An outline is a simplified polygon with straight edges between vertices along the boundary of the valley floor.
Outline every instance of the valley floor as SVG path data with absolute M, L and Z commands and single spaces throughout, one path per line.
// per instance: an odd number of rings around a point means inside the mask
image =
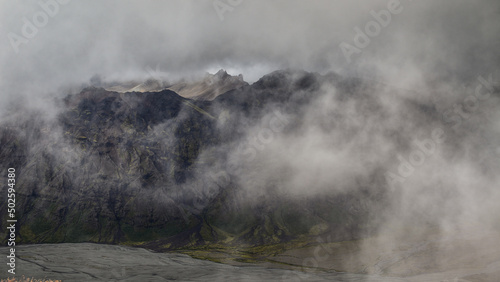
M 206 255 L 210 250 L 205 250 L 205 260 L 196 259 L 185 254 L 189 253 L 195 257 L 203 257 L 201 250 L 181 253 L 159 253 L 140 248 L 112 245 L 84 243 L 72 243 L 17 246 L 16 277 L 22 276 L 35 278 L 56 279 L 64 281 L 251 281 L 416 281 L 441 281 L 468 282 L 498 281 L 500 274 L 500 249 L 498 245 L 498 234 L 491 235 L 474 239 L 457 239 L 442 241 L 431 238 L 425 242 L 413 242 L 387 250 L 385 245 L 374 239 L 303 246 L 290 249 L 280 253 L 246 261 L 238 258 L 238 253 L 229 254 L 227 250 L 212 250 L 212 257 Z M 6 267 L 3 263 L 1 279 L 7 278 Z M 1 253 L 7 253 L 7 247 L 1 247 Z

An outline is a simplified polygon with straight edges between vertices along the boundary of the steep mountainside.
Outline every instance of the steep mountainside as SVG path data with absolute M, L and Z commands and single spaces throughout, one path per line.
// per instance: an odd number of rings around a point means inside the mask
M 348 170 L 349 183 L 335 176 L 336 171 L 345 171 L 355 160 L 329 167 L 316 167 L 306 159 L 302 162 L 299 147 L 296 167 L 272 166 L 277 172 L 267 177 L 260 167 L 273 160 L 265 158 L 267 148 L 274 144 L 264 133 L 272 132 L 275 141 L 303 135 L 305 124 L 313 115 L 319 115 L 314 124 L 314 130 L 324 133 L 347 132 L 342 140 L 337 137 L 320 146 L 341 147 L 364 139 L 368 120 L 380 122 L 393 118 L 381 98 L 369 95 L 383 86 L 330 74 L 326 75 L 289 70 L 273 72 L 251 85 L 244 85 L 219 96 L 212 101 L 199 101 L 187 99 L 170 90 L 155 92 L 130 92 L 122 93 L 91 87 L 60 101 L 61 112 L 54 121 L 37 112 L 3 125 L 0 131 L 0 152 L 2 171 L 14 166 L 17 172 L 18 240 L 24 243 L 63 242 L 94 242 L 142 244 L 158 249 L 170 249 L 214 244 L 251 246 L 314 239 L 324 233 L 332 240 L 345 240 L 362 237 L 374 231 L 383 209 L 387 207 L 386 194 L 389 188 L 384 173 L 385 164 L 381 159 L 364 164 L 367 172 L 357 175 Z M 435 109 L 404 98 L 397 98 L 398 103 L 406 104 L 405 120 L 417 126 L 437 121 Z M 385 130 L 394 147 L 405 149 L 410 142 L 400 124 Z M 285 175 L 305 173 L 312 177 L 309 183 L 296 184 L 298 190 L 289 193 L 281 191 L 290 185 L 285 182 Z M 333 101 L 342 109 L 352 108 L 358 114 L 352 118 L 341 112 L 322 112 L 320 105 Z M 259 143 L 245 151 L 249 155 L 230 164 L 239 145 L 253 138 Z M 270 112 L 288 118 L 280 126 L 266 125 Z M 333 181 L 325 183 L 315 183 L 315 174 L 333 174 Z M 208 100 L 218 95 L 211 92 L 195 91 Z M 355 149 L 362 159 L 367 150 L 366 146 Z M 253 175 L 255 181 L 247 182 L 244 175 Z M 306 194 L 320 187 L 326 192 Z M 0 213 L 6 214 L 6 205 L 1 205 Z M 6 219 L 1 217 L 3 227 Z M 228 74 L 221 73 L 222 79 Z

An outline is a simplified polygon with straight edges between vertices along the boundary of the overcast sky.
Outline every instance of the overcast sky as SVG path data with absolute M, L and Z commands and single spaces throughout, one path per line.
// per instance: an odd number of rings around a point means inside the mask
M 446 79 L 462 81 L 493 72 L 498 67 L 500 40 L 500 1 L 419 1 L 401 0 L 399 5 L 392 0 L 358 1 L 278 1 L 219 0 L 193 1 L 68 1 L 60 0 L 56 7 L 49 5 L 48 12 L 36 1 L 1 1 L 0 8 L 0 82 L 2 100 L 15 98 L 41 96 L 59 91 L 58 86 L 86 83 L 92 75 L 99 74 L 108 79 L 143 79 L 151 74 L 147 70 L 157 70 L 161 75 L 173 78 L 200 74 L 224 68 L 231 74 L 242 73 L 247 81 L 252 82 L 270 71 L 288 67 L 322 72 L 333 71 L 345 74 L 377 76 L 405 87 L 421 89 L 423 81 Z M 374 18 L 370 11 L 379 12 L 392 4 L 397 13 L 391 13 L 391 20 L 377 32 L 366 46 L 353 53 L 348 60 L 339 46 L 343 42 L 355 47 L 356 26 L 363 30 Z M 54 1 L 40 0 L 41 4 Z
M 369 176 L 371 163 L 390 164 L 383 168 L 393 171 L 399 164 L 398 153 L 407 158 L 411 150 L 397 151 L 398 145 L 391 146 L 392 132 L 398 132 L 408 140 L 428 138 L 435 126 L 445 126 L 450 139 L 404 183 L 405 189 L 391 195 L 391 212 L 386 229 L 392 232 L 414 219 L 422 211 L 451 230 L 454 225 L 468 226 L 481 220 L 488 226 L 498 223 L 498 165 L 500 128 L 497 96 L 477 104 L 478 109 L 470 120 L 465 120 L 458 134 L 451 133 L 450 121 L 443 122 L 438 118 L 471 95 L 464 87 L 475 88 L 479 75 L 499 80 L 500 44 L 500 0 L 450 0 L 446 1 L 404 0 L 341 1 L 337 0 L 246 0 L 110 1 L 44 0 L 23 1 L 5 0 L 0 2 L 0 97 L 0 122 L 7 115 L 5 109 L 16 103 L 41 108 L 45 112 L 54 112 L 53 97 L 62 97 L 67 94 L 66 86 L 80 86 L 97 73 L 107 80 L 140 80 L 155 76 L 171 79 L 201 75 L 206 71 L 215 72 L 222 67 L 234 75 L 241 73 L 250 84 L 275 69 L 292 68 L 325 73 L 331 70 L 340 74 L 375 78 L 392 86 L 368 93 L 341 104 L 334 97 L 344 93 L 338 89 L 322 89 L 324 96 L 307 107 L 298 137 L 280 136 L 257 154 L 255 163 L 250 161 L 240 183 L 242 187 L 252 189 L 256 178 L 264 184 L 274 182 L 278 169 L 291 167 L 292 175 L 283 186 L 299 191 L 310 182 L 320 187 L 314 193 L 334 183 L 341 188 L 353 186 L 354 175 Z M 394 86 L 407 89 L 413 103 L 426 98 L 423 109 L 436 107 L 439 116 L 432 125 L 426 112 L 412 113 L 407 105 L 394 97 Z M 255 138 L 263 127 L 258 123 L 245 129 L 248 137 Z M 319 130 L 318 121 L 332 121 L 335 115 L 340 116 L 328 130 Z M 231 156 L 236 155 L 239 149 L 221 147 Z M 332 129 L 336 123 L 345 123 L 345 131 Z M 346 139 L 344 135 L 359 130 L 357 138 Z M 49 138 L 62 140 L 65 145 L 66 139 L 55 134 Z M 365 110 L 372 108 L 380 104 L 380 112 Z M 448 190 L 458 195 L 448 200 Z

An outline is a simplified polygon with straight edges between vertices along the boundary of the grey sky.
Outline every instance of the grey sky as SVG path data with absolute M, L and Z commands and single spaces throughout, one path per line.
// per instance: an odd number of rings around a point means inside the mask
M 289 166 L 293 174 L 283 186 L 300 191 L 311 175 L 319 179 L 315 193 L 335 182 L 341 192 L 351 186 L 351 174 L 368 174 L 372 163 L 382 163 L 394 172 L 398 165 L 398 153 L 408 158 L 410 151 L 398 151 L 386 129 L 402 133 L 408 140 L 428 138 L 435 127 L 445 127 L 449 140 L 413 174 L 391 198 L 392 205 L 385 230 L 394 231 L 414 219 L 423 211 L 451 233 L 456 226 L 466 229 L 481 219 L 486 227 L 498 222 L 498 177 L 494 169 L 498 167 L 498 157 L 491 153 L 498 149 L 500 130 L 498 110 L 499 100 L 498 95 L 478 104 L 478 109 L 462 126 L 457 134 L 452 133 L 450 122 L 436 119 L 432 125 L 424 112 L 411 113 L 406 100 L 394 96 L 413 95 L 408 100 L 416 104 L 436 108 L 439 116 L 465 100 L 478 83 L 478 76 L 498 78 L 500 39 L 500 0 L 451 0 L 445 1 L 376 0 L 368 1 L 309 0 L 305 1 L 282 0 L 130 1 L 70 1 L 66 4 L 58 4 L 44 24 L 26 38 L 23 29 L 37 21 L 44 20 L 44 10 L 38 1 L 0 1 L 0 100 L 0 116 L 14 103 L 37 107 L 47 112 L 55 110 L 51 97 L 64 97 L 63 87 L 80 86 L 97 73 L 109 80 L 147 79 L 150 75 L 146 69 L 156 70 L 168 79 L 195 76 L 224 67 L 232 75 L 242 73 L 246 81 L 253 82 L 263 75 L 276 69 L 293 68 L 321 72 L 334 71 L 341 74 L 375 78 L 391 85 L 386 89 L 382 86 L 364 96 L 378 103 L 355 99 L 344 104 L 337 104 L 334 96 L 344 94 L 336 88 L 326 88 L 312 107 L 308 105 L 299 138 L 277 137 L 273 143 L 259 152 L 242 177 L 242 186 L 252 189 L 256 178 L 265 183 L 272 183 L 278 169 Z M 353 128 L 360 132 L 356 142 L 344 141 L 345 131 L 320 131 L 316 121 L 330 120 L 334 113 L 346 118 L 345 129 Z M 390 11 L 389 7 L 398 12 L 381 12 L 392 16 L 360 47 L 356 42 L 361 38 L 358 31 L 369 32 L 381 10 Z M 214 7 L 214 3 L 238 3 L 221 15 Z M 258 125 L 244 129 L 249 137 L 255 137 L 263 127 Z M 360 105 L 380 105 L 381 112 L 362 111 Z M 347 59 L 339 44 L 348 45 L 356 51 Z M 395 93 L 397 88 L 410 89 L 414 92 Z M 456 197 L 448 198 L 447 190 L 456 192 Z M 489 163 L 492 171 L 483 168 L 483 163 Z M 39 0 L 43 3 L 53 2 L 63 0 Z M 239 150 L 230 148 L 233 154 Z
M 390 22 L 357 54 L 353 54 L 349 63 L 338 46 L 342 42 L 354 45 L 355 28 L 365 29 L 366 24 L 375 19 L 369 11 L 387 10 L 394 0 L 359 1 L 278 1 L 218 1 L 227 4 L 239 4 L 221 14 L 214 7 L 215 1 L 70 1 L 66 4 L 61 0 L 57 10 L 31 39 L 23 37 L 24 17 L 32 24 L 36 14 L 44 11 L 37 1 L 2 1 L 0 5 L 0 79 L 1 99 L 40 96 L 58 91 L 58 86 L 85 83 L 93 74 L 100 74 L 108 79 L 141 79 L 149 76 L 145 68 L 158 69 L 164 75 L 172 78 L 195 75 L 225 67 L 231 74 L 242 73 L 250 83 L 272 70 L 289 67 L 321 72 L 332 71 L 379 77 L 392 83 L 411 88 L 422 88 L 424 83 L 444 79 L 463 81 L 476 78 L 478 74 L 491 73 L 498 65 L 500 41 L 500 1 L 420 1 L 400 0 L 400 13 L 392 15 Z M 11 42 L 12 33 L 26 39 L 15 48 Z M 40 0 L 45 4 L 52 1 Z

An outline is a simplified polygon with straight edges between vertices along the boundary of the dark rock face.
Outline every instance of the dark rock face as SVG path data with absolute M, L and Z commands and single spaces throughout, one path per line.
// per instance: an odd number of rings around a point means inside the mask
M 293 121 L 284 129 L 285 134 L 293 134 L 304 114 L 302 109 L 316 98 L 320 86 L 328 84 L 342 91 L 344 99 L 351 99 L 363 87 L 360 82 L 345 81 L 334 75 L 322 76 L 305 72 L 279 71 L 266 76 L 254 84 L 230 91 L 211 101 L 195 101 L 183 98 L 172 91 L 119 93 L 91 87 L 76 95 L 66 97 L 63 102 L 64 108 L 55 122 L 46 122 L 35 113 L 12 126 L 8 124 L 0 130 L 0 156 L 3 161 L 1 171 L 13 166 L 17 171 L 17 201 L 19 223 L 18 238 L 22 243 L 67 242 L 146 243 L 151 247 L 162 249 L 221 242 L 244 243 L 254 245 L 275 243 L 327 233 L 337 240 L 356 238 L 370 231 L 365 224 L 370 215 L 370 207 L 384 205 L 385 185 L 380 173 L 374 173 L 370 188 L 362 185 L 342 195 L 313 197 L 300 199 L 282 197 L 270 194 L 255 201 L 246 201 L 233 174 L 230 181 L 217 181 L 221 179 L 203 175 L 204 168 L 225 164 L 227 154 L 217 152 L 226 145 L 240 141 L 242 125 L 253 123 L 267 113 L 272 106 L 291 116 Z M 221 128 L 219 123 L 225 111 L 229 111 L 230 117 Z M 368 95 L 366 105 L 376 105 Z M 0 213 L 6 214 L 6 207 L 2 205 Z M 367 107 L 364 111 L 378 111 Z

